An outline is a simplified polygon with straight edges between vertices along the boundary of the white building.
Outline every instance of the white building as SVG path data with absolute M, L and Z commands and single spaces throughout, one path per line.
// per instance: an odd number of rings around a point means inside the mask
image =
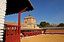
M 30 28 L 28 29 L 33 28 L 39 28 L 36 24 L 36 19 L 32 16 L 28 15 L 30 16 L 28 16 L 24 18 L 24 22 L 21 27 L 22 28 Z

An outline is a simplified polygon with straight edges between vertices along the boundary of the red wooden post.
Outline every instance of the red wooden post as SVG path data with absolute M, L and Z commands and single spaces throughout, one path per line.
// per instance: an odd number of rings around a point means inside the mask
M 19 12 L 18 15 L 18 26 L 20 26 L 21 16 L 21 12 Z
M 21 13 L 25 11 L 27 7 L 25 9 L 21 10 L 18 14 L 18 26 L 22 25 L 20 24 L 21 22 Z
M 20 25 L 21 21 L 21 10 L 18 14 L 18 39 L 19 41 L 17 42 L 20 42 L 20 37 L 21 29 L 20 31 L 21 27 L 20 29 L 21 23 Z
M 20 42 L 20 38 L 21 28 L 21 13 L 26 10 L 26 8 L 22 10 L 18 13 L 18 42 Z

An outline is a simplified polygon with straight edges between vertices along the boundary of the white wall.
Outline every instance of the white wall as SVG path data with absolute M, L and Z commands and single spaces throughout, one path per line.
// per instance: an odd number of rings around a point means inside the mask
M 3 38 L 4 30 L 3 32 L 4 27 L 4 23 L 5 19 L 4 21 L 5 16 L 6 6 L 6 0 L 0 0 L 0 42 L 3 42 Z

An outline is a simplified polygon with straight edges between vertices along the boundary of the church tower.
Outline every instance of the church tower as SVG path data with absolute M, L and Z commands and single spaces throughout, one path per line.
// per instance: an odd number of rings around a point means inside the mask
M 33 16 L 29 15 L 28 16 L 24 18 L 24 23 L 26 28 L 32 28 L 30 29 L 35 28 L 37 27 L 36 22 L 36 20 Z

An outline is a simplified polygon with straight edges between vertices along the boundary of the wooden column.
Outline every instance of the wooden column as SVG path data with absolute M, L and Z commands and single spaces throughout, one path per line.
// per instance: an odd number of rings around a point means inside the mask
M 25 11 L 27 7 L 25 8 L 18 13 L 18 26 L 22 25 L 20 24 L 21 22 L 21 13 Z
M 19 12 L 18 15 L 18 26 L 20 26 L 21 20 L 21 12 Z
M 26 8 L 22 10 L 18 13 L 18 39 L 19 41 L 17 42 L 20 42 L 20 38 L 21 28 L 21 13 L 25 11 L 26 9 Z

